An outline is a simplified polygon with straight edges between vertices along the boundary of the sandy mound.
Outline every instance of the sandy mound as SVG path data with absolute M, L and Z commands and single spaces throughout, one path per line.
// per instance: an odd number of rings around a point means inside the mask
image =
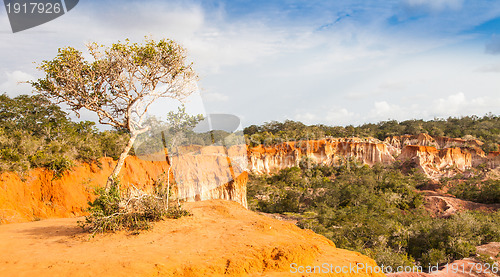
M 222 200 L 212 200 L 185 204 L 185 208 L 192 212 L 194 216 L 173 220 L 168 220 L 155 224 L 153 230 L 134 235 L 124 232 L 100 235 L 91 238 L 76 225 L 77 219 L 53 219 L 35 222 L 4 225 L 0 226 L 0 270 L 0 276 L 175 276 L 217 276 L 221 275 L 250 276 L 303 276 L 303 274 L 290 274 L 290 263 L 298 264 L 292 270 L 297 271 L 299 266 L 325 266 L 326 262 L 331 269 L 349 272 L 349 266 L 353 267 L 357 264 L 375 266 L 374 261 L 358 253 L 335 248 L 334 244 L 325 238 L 308 230 L 303 230 L 289 223 L 283 222 L 246 210 L 236 203 Z M 332 274 L 332 276 L 371 276 L 366 274 L 351 272 L 351 274 Z

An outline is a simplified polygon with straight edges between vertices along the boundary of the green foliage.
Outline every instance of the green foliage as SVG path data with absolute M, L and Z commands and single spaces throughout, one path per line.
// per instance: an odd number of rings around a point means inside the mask
M 108 47 L 93 42 L 86 45 L 91 58 L 88 60 L 82 52 L 72 47 L 66 47 L 58 49 L 57 56 L 51 60 L 42 61 L 38 69 L 43 72 L 44 77 L 37 80 L 29 82 L 38 93 L 57 103 L 64 103 L 73 111 L 78 114 L 82 108 L 95 113 L 98 117 L 100 123 L 127 130 L 133 135 L 144 130 L 141 125 L 150 104 L 160 97 L 166 97 L 181 100 L 196 90 L 193 85 L 197 77 L 192 68 L 192 64 L 187 62 L 185 49 L 171 39 L 162 39 L 158 41 L 147 38 L 143 43 L 132 43 L 127 39 L 123 42 L 117 42 Z M 160 88 L 162 83 L 167 85 L 165 89 Z
M 444 185 L 451 187 L 448 192 L 453 195 L 459 198 L 475 202 L 489 204 L 500 203 L 500 180 L 485 179 L 480 175 L 472 176 L 466 179 L 458 180 L 455 178 L 446 179 L 442 181 Z
M 101 232 L 114 231 L 125 229 L 131 231 L 146 230 L 151 228 L 151 222 L 155 222 L 167 218 L 178 218 L 191 215 L 188 211 L 184 210 L 181 206 L 176 204 L 170 208 L 168 202 L 169 195 L 162 187 L 155 190 L 153 194 L 146 194 L 136 189 L 131 191 L 127 194 L 119 189 L 119 181 L 115 180 L 109 189 L 101 188 L 96 189 L 97 198 L 93 201 L 89 203 L 89 210 L 90 215 L 86 216 L 85 222 L 79 222 L 80 226 L 93 234 Z
M 430 266 L 434 266 L 438 264 L 443 264 L 449 262 L 449 259 L 446 253 L 443 249 L 437 249 L 433 248 L 428 251 L 422 255 L 422 264 L 423 264 L 430 267 Z
M 475 116 L 467 116 L 458 118 L 452 117 L 445 119 L 436 119 L 428 121 L 412 119 L 400 122 L 395 120 L 383 121 L 376 124 L 371 123 L 365 124 L 355 127 L 351 125 L 345 126 L 327 126 L 322 124 L 307 126 L 300 122 L 288 120 L 282 123 L 274 121 L 268 122 L 260 126 L 252 125 L 244 129 L 244 133 L 248 144 L 252 146 L 260 144 L 273 144 L 285 141 L 291 141 L 307 139 L 320 139 L 326 136 L 339 137 L 348 137 L 352 136 L 363 137 L 373 137 L 383 140 L 389 136 L 410 134 L 408 135 L 414 135 L 425 133 L 435 136 L 445 136 L 457 138 L 477 138 L 485 143 L 482 147 L 485 152 L 497 151 L 500 144 L 500 117 L 492 114 L 488 114 L 482 117 Z
M 41 96 L 31 96 L 23 95 L 11 98 L 4 94 L 0 96 L 0 170 L 25 171 L 31 168 L 44 167 L 55 171 L 56 175 L 59 176 L 73 165 L 73 161 L 77 160 L 87 162 L 94 162 L 101 157 L 108 156 L 116 159 L 122 150 L 129 136 L 125 133 L 116 131 L 109 131 L 99 132 L 96 128 L 94 123 L 89 121 L 77 122 L 72 122 L 62 109 Z
M 251 209 L 271 213 L 292 213 L 298 221 L 297 226 L 304 228 L 308 228 L 329 238 L 339 247 L 353 250 L 369 255 L 380 264 L 393 267 L 418 264 L 425 268 L 431 264 L 442 263 L 470 256 L 475 254 L 475 246 L 500 239 L 500 212 L 488 214 L 476 212 L 465 212 L 456 214 L 449 218 L 433 218 L 423 209 L 423 197 L 415 188 L 427 185 L 429 180 L 419 173 L 403 174 L 398 167 L 385 167 L 378 165 L 371 167 L 363 166 L 350 162 L 338 167 L 331 167 L 314 165 L 310 167 L 296 167 L 284 169 L 272 176 L 251 176 L 248 188 L 248 202 Z

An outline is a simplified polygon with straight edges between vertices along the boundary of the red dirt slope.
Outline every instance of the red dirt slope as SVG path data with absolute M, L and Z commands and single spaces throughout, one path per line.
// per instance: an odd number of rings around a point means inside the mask
M 100 235 L 93 238 L 76 226 L 77 219 L 53 219 L 35 222 L 0 225 L 0 276 L 223 276 L 278 276 L 303 275 L 290 273 L 290 263 L 304 266 L 330 264 L 334 266 L 346 266 L 360 264 L 375 266 L 374 261 L 358 253 L 335 248 L 334 244 L 324 237 L 307 230 L 303 230 L 291 224 L 272 219 L 247 210 L 238 203 L 224 200 L 211 200 L 184 204 L 186 208 L 192 212 L 193 216 L 156 223 L 153 229 L 134 236 L 124 232 Z M 361 272 L 350 274 L 332 274 L 332 276 L 385 276 L 381 274 L 365 274 Z
M 89 200 L 94 198 L 94 189 L 105 184 L 116 163 L 110 158 L 101 158 L 101 166 L 79 163 L 60 178 L 54 178 L 53 172 L 41 168 L 28 171 L 23 177 L 16 173 L 6 172 L 0 174 L 0 224 L 30 221 L 41 219 L 63 217 L 71 217 L 84 215 Z M 214 155 L 192 156 L 186 155 L 176 159 L 175 164 L 187 168 L 195 168 L 201 174 L 195 175 L 196 179 L 183 186 L 183 196 L 187 195 L 186 191 L 193 191 L 192 196 L 188 200 L 226 199 L 236 201 L 246 206 L 246 184 L 248 175 L 245 171 L 237 177 L 234 182 L 229 182 L 220 186 L 214 185 L 212 175 L 222 176 L 224 168 L 219 165 L 220 160 L 226 161 L 225 157 Z M 163 172 L 168 172 L 168 164 L 164 161 L 146 161 L 130 155 L 126 160 L 120 174 L 123 188 L 133 183 L 136 187 L 146 191 L 151 190 L 154 182 L 160 177 Z

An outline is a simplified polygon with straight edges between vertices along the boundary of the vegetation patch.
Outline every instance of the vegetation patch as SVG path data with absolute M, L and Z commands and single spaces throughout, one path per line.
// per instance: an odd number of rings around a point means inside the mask
M 96 162 L 102 157 L 118 158 L 129 136 L 128 134 L 117 130 L 99 131 L 93 122 L 88 121 L 76 122 L 71 121 L 67 113 L 58 106 L 40 95 L 32 96 L 23 95 L 12 98 L 4 94 L 0 96 L 0 171 L 14 171 L 22 173 L 30 169 L 43 167 L 54 171 L 57 178 L 72 167 L 74 161 L 79 161 L 91 163 Z
M 120 190 L 119 182 L 115 181 L 112 186 L 107 190 L 99 187 L 96 191 L 97 197 L 94 201 L 90 202 L 89 215 L 85 217 L 85 221 L 79 222 L 80 226 L 93 234 L 111 231 L 126 230 L 133 231 L 146 230 L 151 228 L 151 222 L 155 222 L 167 218 L 178 218 L 191 215 L 188 211 L 184 210 L 178 202 L 172 203 L 169 199 L 171 195 L 162 185 L 156 185 L 153 193 L 148 194 L 136 188 L 132 185 L 127 191 Z
M 375 259 L 379 265 L 396 267 L 410 265 L 419 265 L 426 269 L 431 265 L 447 263 L 453 260 L 476 255 L 475 246 L 500 240 L 500 213 L 466 212 L 458 213 L 448 218 L 435 218 L 423 208 L 423 198 L 416 188 L 424 186 L 430 182 L 425 176 L 414 171 L 404 175 L 399 167 L 376 165 L 372 168 L 351 162 L 338 167 L 316 166 L 308 167 L 304 166 L 285 169 L 272 176 L 251 176 L 248 186 L 248 202 L 251 209 L 268 213 L 286 213 L 288 217 L 294 216 L 299 227 L 310 229 L 329 238 L 339 247 L 363 253 Z
M 442 185 L 449 188 L 448 193 L 452 194 L 458 198 L 475 202 L 489 204 L 500 203 L 500 180 L 489 179 L 485 179 L 484 173 L 477 175 L 473 175 L 467 178 L 461 175 L 457 175 L 451 178 L 446 178 L 442 180 Z

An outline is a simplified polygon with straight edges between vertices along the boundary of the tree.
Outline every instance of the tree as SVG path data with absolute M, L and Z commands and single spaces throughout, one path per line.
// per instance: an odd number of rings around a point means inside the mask
M 119 173 L 137 136 L 149 129 L 143 125 L 148 108 L 156 99 L 165 97 L 182 101 L 196 90 L 196 75 L 191 64 L 186 61 L 185 49 L 172 40 L 164 39 L 157 41 L 147 38 L 143 44 L 131 43 L 128 39 L 124 42 L 118 42 L 109 47 L 95 43 L 89 43 L 87 47 L 94 61 L 87 61 L 81 52 L 72 47 L 61 48 L 54 59 L 42 62 L 38 69 L 45 73 L 45 77 L 29 83 L 35 88 L 37 92 L 58 103 L 64 103 L 79 116 L 79 111 L 83 108 L 98 114 L 100 124 L 107 124 L 119 129 L 126 129 L 130 134 L 130 138 L 106 184 L 107 190 Z
M 59 126 L 66 126 L 70 124 L 70 120 L 66 117 L 66 113 L 58 106 L 41 96 L 36 96 L 20 95 L 14 98 L 11 98 L 5 94 L 1 94 L 0 97 L 0 125 L 7 131 L 12 133 L 17 130 L 25 130 L 34 136 L 44 136 L 48 139 L 52 140 L 56 139 L 50 135 L 59 135 L 57 134 L 53 134 L 52 130 Z M 56 130 L 60 133 L 61 130 Z

